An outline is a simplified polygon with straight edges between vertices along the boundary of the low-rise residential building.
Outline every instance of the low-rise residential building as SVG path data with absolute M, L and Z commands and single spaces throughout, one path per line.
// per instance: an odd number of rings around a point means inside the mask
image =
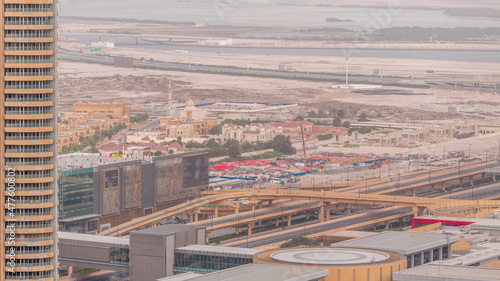
M 217 118 L 201 118 L 197 119 L 185 118 L 160 118 L 160 130 L 167 130 L 167 128 L 173 128 L 171 126 L 192 126 L 192 132 L 188 133 L 194 135 L 194 133 L 200 134 L 207 134 L 209 130 L 217 125 Z
M 270 124 L 250 124 L 245 126 L 241 126 L 234 124 L 225 124 L 222 129 L 223 141 L 236 140 L 242 142 L 246 141 L 250 142 L 254 142 L 258 141 L 265 142 L 273 139 L 278 135 L 283 133 L 283 128 L 271 126 Z
M 223 137 L 224 141 L 232 139 L 240 141 L 247 141 L 251 142 L 258 141 L 268 141 L 273 139 L 277 135 L 282 134 L 293 139 L 297 139 L 302 140 L 302 135 L 307 139 L 315 139 L 320 135 L 332 134 L 335 141 L 343 141 L 344 137 L 348 135 L 348 129 L 343 127 L 325 126 L 314 125 L 312 122 L 306 121 L 302 121 L 300 122 L 276 122 L 264 124 L 250 124 L 245 126 L 241 126 L 233 124 L 225 124 L 223 127 Z

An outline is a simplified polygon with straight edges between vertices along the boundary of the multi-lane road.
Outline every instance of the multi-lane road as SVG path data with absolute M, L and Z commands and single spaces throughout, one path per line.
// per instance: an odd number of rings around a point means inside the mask
M 202 65 L 155 61 L 147 60 L 134 60 L 134 66 L 144 68 L 178 71 L 205 73 L 243 76 L 266 77 L 293 79 L 305 79 L 323 81 L 345 81 L 345 75 L 341 75 L 321 73 L 295 72 L 281 71 L 263 69 L 259 69 Z M 93 54 L 79 53 L 60 50 L 57 58 L 64 60 L 88 62 L 106 64 L 113 64 L 114 60 L 112 57 Z M 368 81 L 378 83 L 399 83 L 403 78 L 384 77 L 384 78 L 353 75 L 349 77 L 351 81 Z

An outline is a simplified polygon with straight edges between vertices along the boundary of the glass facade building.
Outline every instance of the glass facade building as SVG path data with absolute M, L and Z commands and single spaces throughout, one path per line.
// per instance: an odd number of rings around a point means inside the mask
M 177 271 L 208 272 L 213 272 L 230 268 L 253 263 L 253 257 L 248 255 L 241 254 L 227 253 L 201 252 L 197 251 L 182 250 L 176 249 L 175 256 L 175 264 L 174 269 Z
M 59 178 L 58 183 L 59 187 L 58 196 L 59 204 L 58 213 L 58 217 L 60 221 L 68 219 L 72 219 L 84 216 L 92 215 L 94 211 L 93 207 L 93 186 L 94 182 L 93 177 L 93 168 L 83 168 L 83 169 L 64 171 L 59 172 Z M 73 224 L 65 224 L 65 231 L 74 232 L 80 232 L 85 233 L 85 222 L 76 222 Z

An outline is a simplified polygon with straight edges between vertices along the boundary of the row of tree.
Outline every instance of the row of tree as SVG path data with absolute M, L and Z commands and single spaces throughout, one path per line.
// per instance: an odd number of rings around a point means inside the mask
M 285 154 L 295 154 L 296 150 L 292 145 L 290 138 L 283 135 L 278 135 L 272 140 L 265 142 L 245 142 L 241 144 L 236 140 L 229 140 L 224 143 L 220 143 L 212 139 L 205 141 L 202 143 L 190 141 L 184 145 L 189 148 L 207 149 L 210 157 L 228 156 L 232 158 L 238 158 L 242 153 L 272 149 L 276 152 L 279 152 Z

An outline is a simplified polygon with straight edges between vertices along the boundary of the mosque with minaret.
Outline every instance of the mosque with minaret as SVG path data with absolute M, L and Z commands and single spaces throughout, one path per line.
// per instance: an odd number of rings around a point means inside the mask
M 184 138 L 197 137 L 202 134 L 206 134 L 210 129 L 217 125 L 217 118 L 210 118 L 206 117 L 208 112 L 203 109 L 197 108 L 195 102 L 191 99 L 185 102 L 184 106 L 174 106 L 172 83 L 169 80 L 167 91 L 167 118 L 160 118 L 160 129 L 165 130 L 167 137 L 182 137 Z

